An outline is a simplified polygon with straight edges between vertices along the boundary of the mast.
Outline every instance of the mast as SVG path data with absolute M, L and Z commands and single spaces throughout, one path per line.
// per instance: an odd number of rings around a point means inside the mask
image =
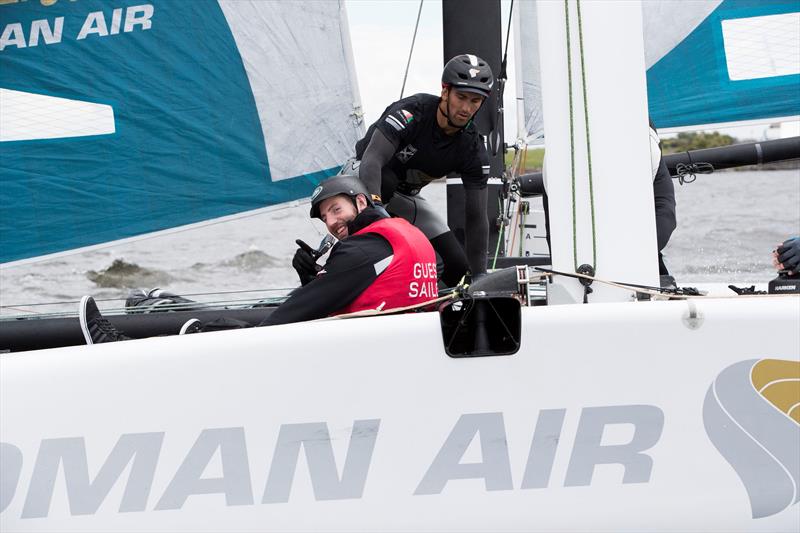
M 538 2 L 538 33 L 541 66 L 544 121 L 547 142 L 546 179 L 550 208 L 551 254 L 554 271 L 580 272 L 582 265 L 590 265 L 598 278 L 655 286 L 659 285 L 652 177 L 649 150 L 646 77 L 640 2 L 585 2 L 570 0 L 566 2 Z M 585 301 L 627 301 L 632 296 L 610 286 L 593 286 L 591 293 L 575 279 L 559 276 L 548 286 L 549 303 L 569 303 Z
M 455 55 L 469 53 L 477 55 L 489 63 L 496 80 L 501 72 L 502 51 L 501 6 L 499 0 L 443 0 L 443 64 Z M 497 248 L 499 236 L 498 220 L 502 177 L 504 168 L 504 147 L 502 101 L 497 97 L 504 81 L 499 81 L 475 118 L 475 124 L 480 134 L 486 138 L 490 162 L 490 172 L 487 211 L 489 222 L 489 266 Z M 459 175 L 451 174 L 447 179 L 448 225 L 462 244 L 464 244 L 464 194 Z M 501 248 L 498 255 L 504 255 Z

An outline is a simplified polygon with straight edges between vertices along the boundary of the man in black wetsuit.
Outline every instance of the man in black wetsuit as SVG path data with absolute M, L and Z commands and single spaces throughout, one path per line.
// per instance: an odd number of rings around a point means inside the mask
M 326 263 L 313 278 L 296 290 L 258 326 L 267 326 L 311 320 L 337 314 L 374 309 L 395 309 L 427 302 L 437 297 L 436 260 L 434 251 L 426 237 L 416 228 L 403 219 L 387 217 L 383 210 L 374 208 L 363 183 L 355 176 L 336 176 L 325 181 L 315 190 L 312 198 L 311 217 L 322 219 L 329 231 L 340 240 L 332 249 Z M 79 307 L 79 321 L 87 344 L 110 342 L 130 339 L 111 324 L 99 311 L 91 296 L 84 296 Z M 202 325 L 197 319 L 190 319 L 181 329 L 180 334 L 201 331 Z M 308 258 L 316 264 L 312 254 Z
M 384 204 L 390 214 L 404 218 L 422 230 L 442 259 L 443 264 L 442 281 L 449 286 L 456 285 L 469 268 L 473 276 L 483 275 L 486 269 L 488 236 L 488 222 L 486 213 L 489 161 L 483 140 L 471 121 L 492 89 L 494 78 L 489 65 L 477 56 L 465 54 L 453 58 L 444 66 L 441 95 L 416 94 L 391 104 L 356 145 L 356 161 L 346 162 L 344 172 L 353 171 L 359 161 L 358 172 L 375 202 Z M 459 172 L 465 191 L 465 227 L 466 253 L 448 227 L 444 219 L 419 193 L 425 185 L 452 172 Z
M 668 243 L 671 236 L 677 225 L 676 218 L 676 205 L 674 187 L 671 176 L 661 153 L 660 142 L 656 128 L 650 120 L 651 156 L 651 163 L 654 170 L 653 179 L 653 185 L 656 225 L 659 268 L 659 275 L 664 276 L 669 276 L 669 272 L 663 260 L 662 252 Z M 670 278 L 664 278 L 669 280 L 674 283 Z

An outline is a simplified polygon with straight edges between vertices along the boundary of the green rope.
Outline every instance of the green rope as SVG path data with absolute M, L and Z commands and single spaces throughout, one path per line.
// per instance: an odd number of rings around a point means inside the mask
M 577 260 L 577 234 L 576 211 L 575 174 L 575 158 L 574 135 L 574 122 L 573 103 L 571 65 L 571 47 L 569 15 L 569 9 L 568 0 L 564 0 L 565 12 L 568 74 L 569 117 L 570 133 L 571 165 L 572 208 L 573 242 L 573 250 L 574 268 L 576 272 L 578 267 Z
M 581 1 L 577 0 L 577 10 L 581 67 L 583 97 L 587 153 L 588 173 L 590 196 L 592 231 L 593 261 L 592 265 L 597 271 L 595 217 L 595 213 L 593 189 L 593 182 L 592 165 L 590 141 L 590 134 L 586 85 L 583 42 L 582 34 L 581 11 Z
M 568 69 L 569 101 L 570 141 L 572 200 L 573 248 L 573 258 L 575 271 L 578 271 L 576 193 L 575 164 L 574 114 L 572 74 L 570 26 L 569 13 L 569 0 L 564 0 L 565 10 L 566 36 Z M 592 234 L 592 266 L 596 269 L 597 262 L 596 253 L 596 233 L 592 167 L 587 95 L 586 88 L 585 62 L 582 33 L 582 22 L 580 6 L 582 0 L 576 0 L 582 87 L 583 103 L 586 134 L 587 159 L 590 199 Z
M 505 227 L 502 223 L 498 237 L 496 248 L 493 260 L 492 267 L 493 271 L 495 269 L 496 263 L 499 253 L 500 242 L 502 241 Z M 502 214 L 502 202 L 498 197 L 498 202 L 500 211 Z

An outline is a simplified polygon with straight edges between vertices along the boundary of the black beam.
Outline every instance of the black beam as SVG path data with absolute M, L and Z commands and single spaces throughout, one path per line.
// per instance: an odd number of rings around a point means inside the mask
M 443 0 L 443 64 L 451 58 L 460 54 L 474 54 L 488 62 L 496 79 L 501 71 L 502 37 L 501 6 L 499 0 Z M 490 161 L 490 177 L 497 178 L 502 176 L 504 168 L 504 150 L 502 103 L 499 99 L 499 83 L 496 81 L 492 91 L 474 120 L 479 133 L 486 138 Z M 462 185 L 455 184 L 447 186 L 448 225 L 463 245 L 464 241 L 464 194 Z M 500 212 L 499 203 L 501 184 L 489 185 L 489 194 L 487 214 L 490 231 L 488 247 L 490 258 L 494 254 L 499 236 L 498 217 Z
M 672 177 L 678 175 L 677 169 L 678 165 L 688 166 L 702 164 L 710 164 L 714 170 L 800 159 L 800 137 L 789 138 L 752 143 L 747 143 L 664 155 L 663 158 Z M 519 179 L 520 183 L 520 190 L 523 196 L 528 196 L 540 194 L 544 192 L 542 172 L 521 175 Z
M 247 322 L 255 326 L 272 313 L 276 307 L 267 307 L 252 309 L 228 309 L 160 312 L 145 314 L 117 315 L 105 316 L 116 328 L 133 338 L 141 338 L 165 335 L 177 335 L 183 323 L 192 318 L 197 318 L 203 322 L 207 322 L 223 317 Z M 17 352 L 85 344 L 77 317 L 63 318 L 33 318 L 3 319 L 0 323 L 0 352 L 5 351 Z
M 665 155 L 664 160 L 672 176 L 676 176 L 678 165 L 688 166 L 703 163 L 711 164 L 715 170 L 751 165 L 755 165 L 794 159 L 800 159 L 800 137 L 788 138 L 752 143 L 739 144 L 721 147 L 704 149 Z

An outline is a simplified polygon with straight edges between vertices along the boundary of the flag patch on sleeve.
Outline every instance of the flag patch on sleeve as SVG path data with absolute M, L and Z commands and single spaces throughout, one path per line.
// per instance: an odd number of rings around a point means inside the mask
M 405 125 L 393 115 L 389 115 L 385 118 L 385 122 L 392 126 L 395 130 L 400 131 L 405 129 Z

